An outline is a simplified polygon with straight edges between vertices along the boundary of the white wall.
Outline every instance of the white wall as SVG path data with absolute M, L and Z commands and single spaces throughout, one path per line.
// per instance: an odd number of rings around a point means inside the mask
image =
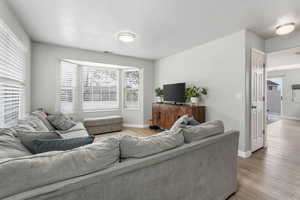
M 208 95 L 204 98 L 202 102 L 207 108 L 207 120 L 219 119 L 224 121 L 226 129 L 237 129 L 241 131 L 239 148 L 243 151 L 245 147 L 244 130 L 244 125 L 245 111 L 244 106 L 245 64 L 245 31 L 241 31 L 231 35 L 208 43 L 159 60 L 156 62 L 155 71 L 155 81 L 156 87 L 168 83 L 185 82 L 189 85 L 194 85 L 204 87 L 208 89 Z
M 142 68 L 144 72 L 144 79 L 143 83 L 144 87 L 144 105 L 142 111 L 129 111 L 124 113 L 125 119 L 124 123 L 128 124 L 141 125 L 146 124 L 151 117 L 152 96 L 154 84 L 154 72 L 153 61 L 115 55 L 92 51 L 64 47 L 36 42 L 33 42 L 32 47 L 32 110 L 42 107 L 43 108 L 50 112 L 55 112 L 56 88 L 57 76 L 61 59 L 67 59 L 80 60 L 94 62 L 130 66 L 140 68 Z M 84 113 L 84 117 L 93 117 L 110 115 L 115 114 L 121 114 L 122 110 L 114 110 L 116 111 L 102 112 L 96 112 Z
M 282 98 L 283 96 L 282 103 L 282 116 L 286 117 L 295 118 L 300 118 L 300 102 L 297 102 L 293 101 L 292 96 L 292 90 L 291 86 L 294 84 L 300 84 L 300 69 L 296 69 L 298 70 L 288 70 L 272 71 L 268 72 L 268 78 L 272 78 L 281 77 L 282 79 Z
M 23 44 L 27 49 L 26 56 L 26 83 L 27 81 L 26 90 L 26 100 L 25 98 L 26 104 L 26 112 L 30 111 L 31 96 L 30 91 L 31 91 L 30 86 L 31 85 L 30 81 L 30 77 L 31 71 L 30 73 L 31 63 L 31 57 L 30 59 L 31 53 L 31 43 L 30 39 L 19 22 L 14 14 L 11 10 L 6 1 L 2 0 L 0 2 L 0 19 L 2 19 L 6 25 L 8 25 L 11 30 L 15 33 L 18 38 Z
M 224 121 L 226 129 L 240 129 L 239 150 L 244 151 L 249 151 L 250 149 L 250 91 L 250 52 L 251 48 L 255 48 L 264 52 L 265 45 L 264 40 L 254 33 L 247 30 L 243 30 L 225 37 L 191 49 L 186 50 L 180 53 L 158 60 L 155 67 L 155 81 L 156 87 L 168 83 L 185 82 L 189 85 L 193 85 L 208 88 L 208 95 L 201 101 L 207 108 L 207 120 L 219 119 Z
M 283 36 L 279 36 L 266 40 L 266 52 L 273 52 L 282 50 L 291 48 L 298 47 L 300 46 L 300 30 L 298 31 L 296 31 L 288 35 Z

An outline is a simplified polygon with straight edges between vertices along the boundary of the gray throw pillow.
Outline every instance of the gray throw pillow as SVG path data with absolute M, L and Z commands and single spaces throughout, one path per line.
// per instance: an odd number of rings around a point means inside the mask
M 38 110 L 31 113 L 34 117 L 35 116 L 41 120 L 47 128 L 51 131 L 55 131 L 55 128 L 51 125 L 47 119 L 47 115 L 43 112 Z
M 21 142 L 30 152 L 34 154 L 35 153 L 34 144 L 33 146 L 33 141 L 40 139 L 62 139 L 62 138 L 59 133 L 55 132 L 19 132 L 17 137 Z
M 50 114 L 47 116 L 47 120 L 58 130 L 66 131 L 67 130 L 71 128 L 77 124 L 72 120 L 63 114 L 61 113 L 57 113 L 55 114 Z
M 93 143 L 94 139 L 94 137 L 92 136 L 89 136 L 85 137 L 78 138 L 64 139 L 38 139 L 33 141 L 32 143 L 32 147 L 35 154 L 40 153 L 42 153 L 52 151 L 64 151 L 73 149 L 86 145 Z
M 188 115 L 184 115 L 180 117 L 173 125 L 170 130 L 175 130 L 177 129 L 186 127 L 188 124 L 188 119 L 189 119 Z
M 151 136 L 145 137 L 141 137 L 129 135 L 124 135 L 120 137 L 120 144 L 121 158 L 140 158 L 148 156 L 162 152 L 170 149 L 175 148 L 183 144 L 184 140 L 181 129 L 176 129 L 178 130 L 170 131 L 165 131 L 161 133 Z
M 200 140 L 205 138 L 219 134 L 224 133 L 224 126 L 222 121 L 216 120 L 214 121 L 207 122 L 196 126 L 189 126 L 185 128 L 181 129 L 183 130 L 184 141 L 187 143 Z
M 31 155 L 31 153 L 22 145 L 20 140 L 14 136 L 15 132 L 13 129 L 0 129 L 0 160 L 3 159 L 21 157 Z

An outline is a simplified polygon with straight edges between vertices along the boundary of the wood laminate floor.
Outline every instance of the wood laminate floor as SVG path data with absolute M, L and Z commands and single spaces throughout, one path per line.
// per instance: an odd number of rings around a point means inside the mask
M 257 151 L 250 158 L 244 159 L 239 159 L 238 166 L 238 181 L 239 185 L 238 192 L 229 198 L 229 200 L 300 200 L 300 121 L 288 120 L 281 120 L 268 125 L 267 140 L 268 147 Z M 134 132 L 133 134 L 148 136 L 158 132 L 147 128 L 143 129 L 133 128 L 127 128 L 122 131 L 125 132 Z
M 232 200 L 300 200 L 300 121 L 288 120 L 281 120 L 276 122 L 275 122 L 268 125 L 267 140 L 267 147 L 256 152 L 248 159 L 239 159 L 239 167 L 238 176 L 239 188 L 238 192 L 229 199 Z

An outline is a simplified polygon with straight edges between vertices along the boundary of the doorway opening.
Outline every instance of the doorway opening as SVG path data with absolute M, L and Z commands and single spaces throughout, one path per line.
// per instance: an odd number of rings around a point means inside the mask
M 266 101 L 267 109 L 267 124 L 270 124 L 279 120 L 280 120 L 281 116 L 282 104 L 282 78 L 280 77 L 275 77 L 269 78 L 267 73 L 267 84 L 266 93 L 267 99 L 266 97 L 267 103 Z

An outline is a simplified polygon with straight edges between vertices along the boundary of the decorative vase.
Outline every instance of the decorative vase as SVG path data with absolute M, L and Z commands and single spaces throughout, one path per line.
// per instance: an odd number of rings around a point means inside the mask
M 199 102 L 199 97 L 191 97 L 191 99 L 190 100 L 192 104 L 198 104 Z
M 156 96 L 156 102 L 158 103 L 162 103 L 163 102 L 163 98 L 160 96 Z

